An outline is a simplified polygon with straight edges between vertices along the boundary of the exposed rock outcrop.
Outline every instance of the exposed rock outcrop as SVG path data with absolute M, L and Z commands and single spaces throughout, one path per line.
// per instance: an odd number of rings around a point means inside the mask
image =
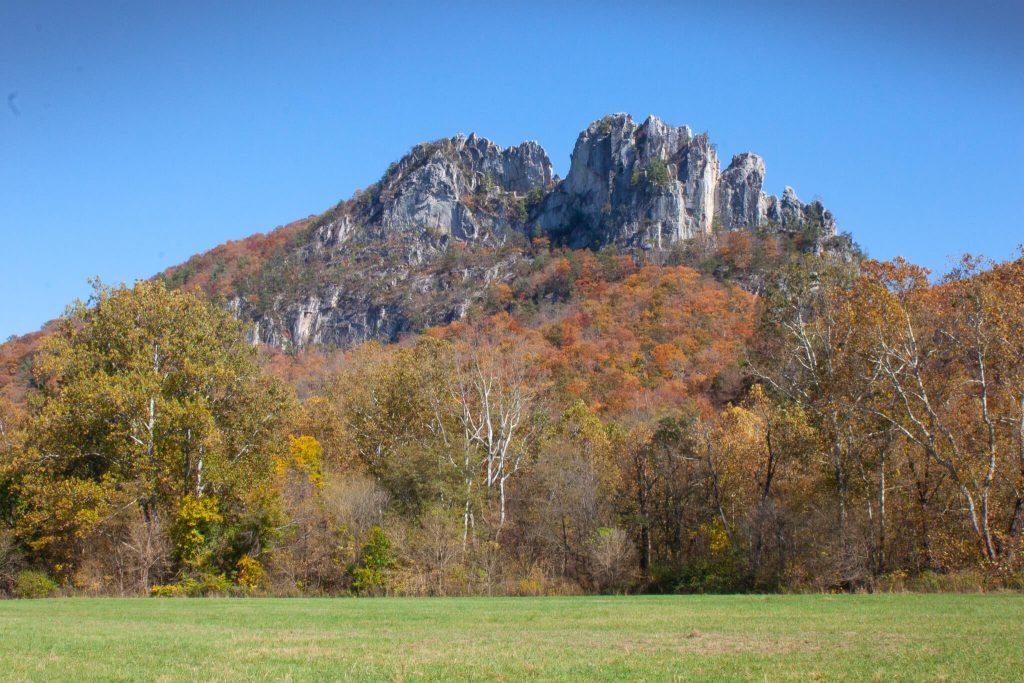
M 767 197 L 767 207 L 766 212 L 768 219 L 778 226 L 779 230 L 794 232 L 803 229 L 811 220 L 821 231 L 823 237 L 830 237 L 836 235 L 836 224 L 832 213 L 825 208 L 820 201 L 814 201 L 809 204 L 802 204 L 792 187 L 786 186 L 781 200 L 771 196 Z
M 393 340 L 413 329 L 458 319 L 484 296 L 485 287 L 494 281 L 511 282 L 521 251 L 509 247 L 519 233 L 548 236 L 553 242 L 579 248 L 613 245 L 626 249 L 666 249 L 677 242 L 721 230 L 772 230 L 807 233 L 800 238 L 820 251 L 835 239 L 835 220 L 820 202 L 802 203 L 790 187 L 778 198 L 764 194 L 765 162 L 753 153 L 737 154 L 722 173 L 716 151 L 706 134 L 694 135 L 688 126 L 672 126 L 652 116 L 639 125 L 627 114 L 612 114 L 592 123 L 578 136 L 565 180 L 554 178 L 549 157 L 535 141 L 505 148 L 474 134 L 420 144 L 388 169 L 380 181 L 312 222 L 306 242 L 290 255 L 290 271 L 273 275 L 276 298 L 236 299 L 237 314 L 255 321 L 254 337 L 278 346 L 299 345 L 347 346 L 369 339 Z M 477 263 L 457 265 L 451 260 L 463 246 L 473 248 Z
M 795 231 L 804 226 L 809 215 L 820 216 L 824 236 L 835 235 L 835 224 L 829 212 L 804 206 L 790 190 L 780 201 L 761 192 L 766 171 L 763 159 L 752 153 L 738 154 L 720 175 L 717 153 L 706 134 L 693 135 L 688 126 L 674 127 L 652 116 L 638 126 L 628 114 L 613 114 L 593 123 L 577 138 L 568 175 L 546 199 L 536 219 L 541 228 L 575 247 L 614 244 L 625 247 L 664 248 L 673 242 L 712 232 L 716 220 L 723 230 L 754 229 L 776 224 L 780 229 Z
M 324 245 L 336 245 L 344 241 L 356 226 L 366 229 L 368 235 L 378 237 L 396 233 L 418 234 L 426 231 L 462 240 L 485 241 L 493 238 L 495 231 L 515 226 L 524 216 L 515 216 L 515 199 L 535 189 L 544 191 L 552 181 L 552 164 L 542 147 L 533 141 L 503 149 L 491 141 L 473 134 L 467 137 L 461 134 L 451 138 L 418 145 L 399 161 L 391 166 L 380 181 L 367 190 L 334 218 L 320 226 L 317 239 Z
M 729 166 L 720 176 L 716 197 L 716 207 L 718 219 L 721 225 L 729 230 L 742 228 L 755 229 L 767 224 L 768 199 L 762 191 L 765 174 L 765 165 L 762 158 L 752 153 L 744 153 L 734 156 Z
M 546 199 L 536 219 L 540 227 L 576 247 L 612 244 L 629 247 L 662 247 L 672 242 L 710 231 L 714 213 L 715 189 L 719 171 L 717 156 L 706 136 L 694 136 L 688 127 L 673 127 L 652 116 L 638 127 L 628 114 L 614 114 L 593 123 L 577 139 L 568 176 Z

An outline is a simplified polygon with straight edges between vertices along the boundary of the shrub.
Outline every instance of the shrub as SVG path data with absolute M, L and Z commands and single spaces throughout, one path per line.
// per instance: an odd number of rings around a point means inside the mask
M 528 220 L 529 214 L 527 200 L 524 198 L 516 201 L 513 205 L 510 214 L 512 219 L 520 223 L 524 223 Z
M 369 537 L 362 550 L 362 555 L 359 565 L 352 570 L 353 581 L 352 588 L 357 594 L 374 595 L 386 593 L 389 585 L 389 571 L 394 565 L 391 547 L 391 543 L 386 534 L 379 526 L 374 526 L 370 531 Z
M 31 570 L 25 570 L 18 573 L 15 580 L 13 591 L 16 598 L 41 598 L 52 597 L 57 591 L 57 583 L 44 572 Z
M 226 595 L 232 593 L 232 585 L 225 575 L 221 574 L 211 574 L 203 574 L 199 580 L 199 584 L 198 595 L 206 596 L 217 595 Z
M 902 569 L 898 569 L 879 577 L 877 586 L 878 590 L 886 592 L 905 592 L 908 588 L 908 579 L 909 575 L 907 571 Z
M 185 595 L 182 584 L 165 584 L 151 586 L 150 593 L 152 597 L 181 597 Z
M 700 559 L 686 565 L 679 576 L 679 581 L 675 588 L 676 593 L 687 593 L 708 594 L 741 592 L 746 588 L 743 578 L 739 572 L 736 563 L 730 558 L 720 558 L 716 559 Z
M 929 570 L 922 571 L 910 584 L 911 589 L 916 592 L 935 593 L 959 593 L 984 592 L 988 587 L 988 579 L 981 571 L 974 569 L 965 569 L 947 573 L 940 573 Z
M 650 181 L 655 185 L 659 187 L 667 187 L 671 179 L 668 167 L 664 162 L 658 159 L 652 159 L 649 163 L 647 169 L 647 174 Z
M 1011 590 L 1024 591 L 1024 570 L 1010 571 L 1003 578 L 1003 587 Z
M 616 592 L 623 591 L 628 587 L 632 577 L 632 568 L 634 564 L 635 549 L 627 534 L 622 529 L 601 527 L 592 533 L 586 544 L 586 553 L 587 563 L 593 586 L 600 592 Z
M 257 589 L 262 585 L 266 575 L 266 571 L 261 563 L 257 560 L 249 556 L 243 556 L 238 562 L 236 566 L 236 581 L 239 586 L 251 591 Z
M 534 566 L 528 575 L 520 580 L 517 585 L 517 594 L 521 596 L 544 596 L 546 587 L 546 579 L 539 567 Z
M 526 199 L 527 210 L 531 212 L 540 206 L 544 199 L 544 190 L 539 187 L 533 187 L 527 192 Z
M 7 593 L 12 592 L 16 577 L 23 566 L 24 559 L 18 547 L 13 533 L 5 530 L 0 532 L 0 591 Z
M 188 495 L 183 499 L 177 512 L 172 534 L 175 546 L 175 555 L 185 566 L 200 567 L 209 559 L 210 549 L 207 547 L 210 539 L 223 519 L 219 512 L 217 498 L 212 496 L 203 498 L 198 498 Z
M 152 597 L 195 597 L 228 595 L 233 593 L 231 582 L 222 574 L 202 574 L 197 577 L 185 577 L 175 584 L 155 585 L 149 590 Z

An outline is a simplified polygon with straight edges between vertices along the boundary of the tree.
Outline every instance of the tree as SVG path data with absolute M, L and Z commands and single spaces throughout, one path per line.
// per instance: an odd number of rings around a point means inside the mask
M 885 263 L 870 263 L 858 284 L 861 318 L 869 339 L 863 351 L 875 368 L 877 395 L 871 410 L 924 457 L 920 468 L 933 463 L 956 492 L 963 522 L 973 535 L 980 558 L 992 562 L 1012 554 L 1019 537 L 1021 465 L 1007 469 L 1009 453 L 1020 463 L 1024 420 L 1020 346 L 1022 286 L 1019 264 L 988 273 L 982 260 L 967 257 L 938 287 L 929 283 L 927 271 L 899 259 Z M 922 508 L 934 493 L 920 477 Z M 928 533 L 924 534 L 925 549 L 931 562 Z M 994 521 L 999 513 L 1005 521 L 997 528 Z
M 464 524 L 467 529 L 471 521 L 471 499 L 469 495 L 477 469 L 482 469 L 483 484 L 488 491 L 498 491 L 498 525 L 495 534 L 496 541 L 506 520 L 506 501 L 508 480 L 518 472 L 534 436 L 530 427 L 530 413 L 536 393 L 535 377 L 530 379 L 522 354 L 523 349 L 512 350 L 511 344 L 516 341 L 515 337 L 496 340 L 482 334 L 470 336 L 468 347 L 457 352 L 452 392 L 459 410 L 458 419 L 462 434 L 463 464 L 467 487 L 467 494 Z
M 36 360 L 36 382 L 41 387 L 37 411 L 30 426 L 32 457 L 19 474 L 18 487 L 24 509 L 18 530 L 29 545 L 67 572 L 80 559 L 89 536 L 119 509 L 137 505 L 147 523 L 155 525 L 179 511 L 188 500 L 216 500 L 228 524 L 249 519 L 257 499 L 251 495 L 271 476 L 273 459 L 285 443 L 280 431 L 292 404 L 288 393 L 277 383 L 264 377 L 256 362 L 255 351 L 244 339 L 242 325 L 234 317 L 184 292 L 168 291 L 160 280 L 110 288 L 97 282 L 90 302 L 71 305 Z M 249 545 L 266 541 L 261 533 L 249 534 Z M 234 548 L 239 555 L 259 548 Z
M 450 399 L 449 388 L 453 375 L 450 346 L 443 341 L 424 335 L 414 346 L 383 348 L 372 342 L 351 353 L 348 365 L 326 389 L 336 405 L 349 446 L 362 466 L 388 491 L 394 504 L 402 512 L 417 514 L 428 504 L 444 499 L 451 500 L 458 496 L 453 489 L 458 486 L 459 473 L 453 462 L 449 437 L 458 431 L 454 405 Z M 351 460 L 342 454 L 342 461 Z
M 13 488 L 15 477 L 25 458 L 25 447 L 27 419 L 26 412 L 18 405 L 0 395 L 0 526 L 11 528 L 14 524 L 16 509 L 16 499 Z
M 389 578 L 390 571 L 395 564 L 390 540 L 382 528 L 375 525 L 370 531 L 369 538 L 363 547 L 359 563 L 353 570 L 353 590 L 359 594 L 377 595 L 387 592 L 390 583 Z
M 595 537 L 599 529 L 614 527 L 616 520 L 614 499 L 620 480 L 615 461 L 615 449 L 607 427 L 581 400 L 575 400 L 545 434 L 535 462 L 524 475 L 520 484 L 524 493 L 517 506 L 518 544 L 521 553 L 527 548 L 547 562 L 550 569 L 565 577 L 584 582 L 593 573 L 590 569 Z M 628 574 L 633 567 L 623 567 Z
M 803 256 L 781 267 L 761 300 L 758 340 L 749 364 L 756 378 L 770 391 L 774 400 L 798 406 L 823 438 L 824 455 L 835 496 L 834 545 L 843 584 L 851 585 L 870 569 L 856 551 L 860 544 L 854 541 L 857 530 L 850 513 L 856 478 L 864 481 L 863 506 L 870 520 L 874 517 L 874 490 L 884 501 L 884 463 L 875 462 L 875 455 L 883 452 L 886 429 L 867 409 L 872 387 L 873 366 L 858 350 L 863 338 L 859 303 L 852 295 L 857 272 L 855 265 L 827 257 Z M 882 482 L 876 485 L 868 480 L 876 470 Z M 879 537 L 884 538 L 884 516 Z

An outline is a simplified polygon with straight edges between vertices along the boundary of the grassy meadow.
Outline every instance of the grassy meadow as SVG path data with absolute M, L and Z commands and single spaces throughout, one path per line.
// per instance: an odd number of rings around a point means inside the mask
M 5 680 L 73 681 L 400 680 L 987 680 L 1018 680 L 1024 671 L 1024 595 L 884 595 L 566 597 L 562 598 L 373 599 L 63 599 L 0 602 L 0 675 Z

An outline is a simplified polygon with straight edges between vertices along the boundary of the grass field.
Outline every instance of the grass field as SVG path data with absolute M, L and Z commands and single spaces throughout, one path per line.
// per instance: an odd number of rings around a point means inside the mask
M 11 680 L 117 681 L 122 680 L 575 680 L 1019 680 L 1024 674 L 1024 595 L 721 596 L 450 599 L 65 599 L 0 602 L 0 679 Z

